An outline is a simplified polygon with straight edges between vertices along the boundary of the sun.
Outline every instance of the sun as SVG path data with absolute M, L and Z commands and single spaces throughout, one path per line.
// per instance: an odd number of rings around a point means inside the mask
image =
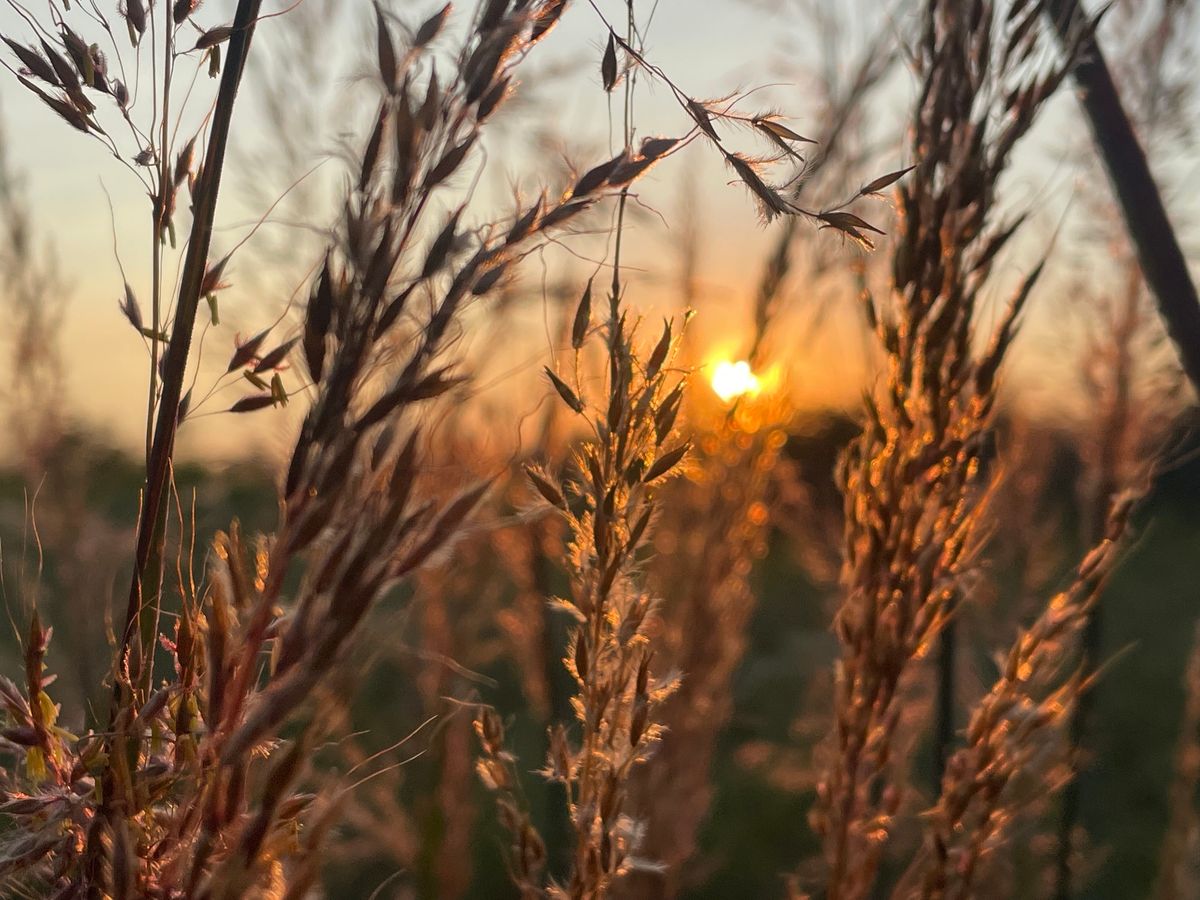
M 755 374 L 747 361 L 742 360 L 737 362 L 725 361 L 719 362 L 714 366 L 711 377 L 711 384 L 714 391 L 726 404 L 739 397 L 756 393 L 760 387 L 760 379 Z

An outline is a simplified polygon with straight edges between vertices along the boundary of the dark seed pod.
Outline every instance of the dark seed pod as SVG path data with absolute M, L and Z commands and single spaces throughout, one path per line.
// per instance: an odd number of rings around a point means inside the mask
M 423 186 L 425 190 L 431 189 L 443 181 L 453 173 L 463 161 L 476 140 L 477 135 L 473 133 L 464 140 L 446 153 L 426 176 Z
M 490 117 L 507 96 L 511 80 L 508 76 L 495 82 L 480 98 L 476 116 L 477 121 L 482 122 Z
M 572 190 L 572 195 L 577 197 L 589 194 L 598 188 L 606 184 L 616 168 L 624 163 L 627 158 L 626 153 L 623 151 L 611 159 L 592 168 L 579 178 Z
M 256 411 L 274 405 L 277 399 L 271 394 L 264 395 L 254 395 L 243 398 L 237 401 L 230 407 L 229 412 L 242 413 Z
M 476 281 L 472 288 L 472 295 L 481 296 L 486 294 L 493 289 L 503 276 L 507 267 L 506 263 L 502 262 L 493 266 L 482 274 Z
M 605 91 L 610 92 L 615 88 L 618 72 L 615 38 L 614 34 L 610 31 L 608 39 L 601 63 L 601 69 L 602 83 Z
M 232 28 L 225 26 L 220 26 L 204 31 L 197 40 L 195 45 L 195 49 L 200 50 L 214 47 L 227 41 L 232 36 Z
M 30 73 L 36 77 L 52 85 L 59 86 L 59 80 L 54 68 L 50 63 L 33 49 L 25 47 L 6 37 L 0 36 Z
M 147 22 L 146 15 L 146 9 L 142 0 L 126 0 L 125 5 L 125 17 L 131 29 L 140 37 L 145 31 Z
M 461 212 L 461 207 L 451 217 L 431 245 L 421 275 L 421 279 L 427 279 L 440 270 L 444 265 L 455 240 L 458 219 Z
M 375 5 L 377 32 L 377 63 L 381 79 L 389 94 L 395 94 L 397 86 L 397 58 L 390 32 L 385 21 L 381 7 L 376 1 Z
M 573 349 L 578 350 L 582 348 L 590 325 L 591 307 L 592 279 L 589 280 L 578 305 L 573 323 L 571 341 Z
M 565 511 L 568 507 L 565 498 L 557 486 L 534 466 L 524 466 L 525 473 L 541 496 L 554 506 Z
M 657 459 L 647 472 L 644 478 L 644 482 L 649 483 L 671 471 L 683 458 L 690 448 L 690 443 L 686 443 L 665 453 Z
M 529 40 L 530 46 L 544 38 L 554 27 L 561 17 L 567 6 L 567 0 L 552 0 L 552 2 L 543 7 L 542 11 L 534 21 Z
M 237 347 L 227 367 L 226 374 L 246 365 L 257 356 L 258 351 L 270 331 L 269 327 Z
M 545 367 L 545 371 L 555 389 L 563 400 L 571 409 L 577 413 L 582 413 L 584 410 L 584 404 L 571 388 L 549 367 Z
M 254 371 L 256 374 L 276 369 L 281 365 L 292 348 L 298 342 L 299 338 L 293 338 L 264 355 L 255 367 Z
M 447 3 L 436 13 L 429 18 L 418 28 L 414 38 L 414 46 L 423 47 L 435 38 L 442 29 L 451 9 L 451 4 Z
M 541 197 L 521 216 L 516 220 L 506 237 L 506 244 L 512 244 L 518 242 L 530 234 L 542 211 L 544 203 L 544 197 Z
M 672 331 L 668 321 L 664 326 L 664 330 L 659 342 L 654 349 L 647 363 L 646 372 L 646 377 L 649 381 L 656 377 L 665 361 L 671 345 Z

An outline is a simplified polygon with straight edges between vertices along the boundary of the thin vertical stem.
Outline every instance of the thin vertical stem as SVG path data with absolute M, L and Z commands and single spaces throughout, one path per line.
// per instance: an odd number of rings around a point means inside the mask
M 166 202 L 171 176 L 168 142 L 173 64 L 174 27 L 173 17 L 168 9 L 164 8 L 163 88 L 158 156 L 158 175 L 157 196 L 153 205 L 152 252 L 152 327 L 150 373 L 147 404 L 146 443 L 146 463 L 148 471 L 153 447 L 154 415 L 157 403 L 159 354 L 159 338 L 162 328 L 162 280 L 163 236 L 167 215 Z
M 261 0 L 239 0 L 218 97 L 214 109 L 208 149 L 197 187 L 193 211 L 193 225 L 184 264 L 173 326 L 164 362 L 161 395 L 140 515 L 134 572 L 120 646 L 122 652 L 128 649 L 141 614 L 144 595 L 143 578 L 164 508 L 163 501 L 174 448 L 178 414 L 197 309 L 206 268 L 216 206 L 234 103 Z
M 620 265 L 624 219 L 628 193 L 628 185 L 621 190 L 618 201 L 617 219 L 615 229 L 614 256 L 610 302 L 610 317 L 614 328 L 617 320 L 620 292 Z M 627 75 L 623 92 L 623 138 L 624 148 L 627 152 L 631 150 L 633 135 L 633 120 L 632 115 L 633 89 L 632 80 L 637 69 L 631 69 Z M 632 47 L 635 30 L 635 23 L 632 0 L 627 0 L 627 22 L 626 45 Z
M 951 616 L 943 628 L 940 637 L 937 671 L 938 676 L 932 776 L 932 796 L 939 794 L 945 771 L 946 763 L 954 743 L 955 727 L 955 698 L 957 639 L 957 622 L 953 617 L 954 611 L 952 606 L 947 610 Z
M 171 469 L 177 422 L 195 318 L 206 266 L 233 109 L 261 0 L 239 0 L 232 28 L 224 72 L 213 112 L 209 143 L 193 206 L 193 221 L 163 373 L 162 390 L 139 516 L 134 569 L 123 627 L 114 662 L 116 673 L 123 670 L 137 633 L 141 660 L 148 660 L 154 650 L 154 635 L 148 631 L 157 619 L 157 608 L 147 609 L 145 598 L 158 596 L 147 577 L 153 553 L 159 559 L 165 528 L 165 493 Z M 114 677 L 112 702 L 109 713 L 108 761 L 102 778 L 103 800 L 97 813 L 100 820 L 110 820 L 125 798 L 117 795 L 118 771 L 132 772 L 131 758 L 137 751 L 137 744 L 125 733 L 131 701 L 121 677 Z M 96 840 L 88 846 L 89 896 L 100 897 L 104 850 L 103 841 Z M 136 681 L 142 673 L 131 673 Z

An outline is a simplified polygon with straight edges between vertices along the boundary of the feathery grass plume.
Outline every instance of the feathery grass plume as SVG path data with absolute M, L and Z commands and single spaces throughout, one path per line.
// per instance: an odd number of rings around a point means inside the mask
M 683 392 L 683 377 L 671 366 L 679 331 L 669 322 L 648 355 L 639 350 L 624 311 L 614 295 L 605 332 L 607 377 L 605 395 L 596 406 L 589 406 L 582 392 L 548 370 L 554 389 L 595 438 L 574 451 L 574 474 L 557 478 L 533 466 L 527 471 L 533 488 L 565 517 L 570 537 L 568 567 L 573 595 L 555 602 L 576 621 L 565 662 L 579 689 L 572 703 L 578 726 L 577 738 L 560 722 L 553 727 L 545 775 L 566 789 L 574 840 L 573 862 L 566 884 L 545 883 L 542 846 L 519 799 L 514 762 L 504 749 L 503 732 L 496 712 L 486 709 L 475 725 L 485 751 L 478 770 L 486 785 L 498 792 L 502 822 L 513 836 L 508 863 L 523 896 L 594 898 L 607 896 L 615 883 L 638 864 L 637 852 L 643 825 L 637 821 L 627 799 L 632 771 L 646 759 L 661 736 L 655 710 L 673 688 L 673 678 L 651 675 L 652 648 L 650 634 L 655 602 L 645 588 L 640 571 L 661 484 L 679 469 L 690 445 L 672 438 Z
M 649 579 L 663 599 L 655 658 L 683 674 L 678 689 L 664 704 L 658 718 L 666 730 L 651 764 L 640 769 L 633 782 L 639 807 L 648 811 L 642 854 L 662 866 L 660 871 L 638 873 L 622 891 L 629 896 L 674 896 L 689 883 L 685 865 L 697 851 L 700 829 L 708 816 L 714 792 L 712 770 L 718 739 L 733 712 L 732 683 L 746 646 L 746 630 L 757 602 L 750 582 L 755 563 L 765 554 L 778 458 L 785 441 L 783 404 L 777 397 L 767 394 L 742 397 L 734 407 L 699 409 L 700 402 L 693 402 L 688 420 L 697 437 L 687 475 L 668 486 L 656 532 L 655 554 L 649 570 Z
M 1086 687 L 1085 674 L 1075 665 L 1077 645 L 1088 620 L 1088 611 L 1115 565 L 1137 495 L 1129 493 L 1116 499 L 1108 515 L 1103 535 L 1082 560 L 1066 590 L 1054 597 L 1034 623 L 1017 638 L 994 685 L 973 708 L 966 731 L 966 743 L 949 758 L 937 804 L 925 814 L 925 847 L 898 893 L 926 898 L 969 898 L 978 895 L 988 860 L 1006 836 L 1026 803 L 1056 789 L 1061 781 L 1065 741 L 1072 713 Z
M 817 142 L 800 134 L 784 123 L 784 116 L 774 111 L 740 113 L 732 96 L 712 99 L 701 99 L 685 91 L 662 68 L 651 61 L 644 46 L 644 37 L 628 27 L 624 37 L 601 15 L 608 32 L 605 61 L 608 49 L 618 49 L 623 53 L 632 72 L 644 73 L 649 79 L 664 86 L 693 125 L 682 138 L 646 138 L 636 154 L 632 147 L 632 132 L 627 133 L 626 159 L 618 167 L 618 177 L 641 174 L 667 154 L 676 152 L 692 140 L 703 140 L 715 150 L 752 198 L 764 223 L 782 216 L 803 218 L 820 228 L 833 228 L 866 249 L 875 246 L 870 233 L 883 234 L 881 230 L 849 210 L 851 204 L 880 190 L 895 181 L 903 172 L 882 176 L 841 202 L 818 210 L 799 204 L 799 194 L 789 197 L 785 190 L 767 181 L 770 168 L 785 161 L 797 163 L 803 172 L 808 163 L 801 148 Z M 769 153 L 754 155 L 733 147 L 725 130 L 747 132 L 769 147 Z
M 1042 268 L 1036 267 L 1020 288 L 986 350 L 978 355 L 972 345 L 978 300 L 996 257 L 1016 229 L 998 225 L 993 207 L 996 183 L 1016 143 L 1028 131 L 1040 106 L 1065 77 L 1065 63 L 1031 67 L 1021 64 L 1039 49 L 1039 34 L 1026 20 L 1039 14 L 1037 2 L 997 6 L 989 0 L 926 2 L 916 57 L 921 82 L 912 133 L 915 169 L 898 190 L 901 222 L 893 257 L 893 311 L 881 310 L 865 291 L 866 310 L 886 356 L 885 382 L 866 398 L 867 422 L 841 461 L 839 476 L 845 500 L 844 599 L 834 627 L 842 648 L 837 680 L 832 758 L 819 789 L 813 821 L 824 842 L 830 900 L 864 897 L 869 893 L 902 796 L 890 749 L 900 713 L 898 698 L 916 661 L 928 655 L 961 594 L 964 574 L 971 569 L 986 532 L 983 513 L 995 476 L 988 461 L 997 372 L 1014 334 L 1015 322 Z M 935 757 L 945 753 L 952 736 L 953 643 L 943 644 Z
M 7 691 L 9 714 L 27 742 L 15 744 L 40 801 L 9 811 L 38 826 L 6 833 L 14 869 L 56 889 L 233 897 L 285 883 L 294 870 L 293 892 L 314 874 L 296 854 L 311 851 L 310 841 L 294 841 L 298 816 L 312 804 L 298 793 L 309 730 L 300 714 L 338 665 L 367 612 L 385 591 L 451 542 L 486 490 L 482 483 L 439 505 L 414 491 L 422 453 L 412 414 L 458 382 L 442 361 L 457 316 L 473 297 L 486 294 L 525 249 L 603 195 L 605 183 L 554 203 L 540 201 L 514 215 L 515 225 L 462 232 L 463 254 L 418 243 L 430 199 L 460 171 L 516 66 L 559 18 L 563 4 L 549 0 L 513 8 L 495 3 L 482 12 L 467 38 L 455 75 L 436 88 L 421 43 L 395 55 L 388 25 L 380 17 L 380 80 L 387 89 L 340 227 L 315 283 L 299 343 L 316 393 L 290 459 L 277 533 L 248 551 L 236 528 L 217 538 L 207 592 L 185 598 L 173 639 L 163 638 L 174 660 L 175 676 L 148 696 L 137 689 L 135 669 L 120 662 L 112 754 L 94 734 L 78 740 L 55 729 L 57 709 L 47 698 L 41 664 L 49 634 L 35 621 L 27 647 L 27 692 Z M 294 341 L 267 343 L 265 333 L 229 367 L 273 368 L 289 354 Z M 416 332 L 405 359 L 395 362 L 395 336 L 402 327 Z M 318 804 L 314 833 L 328 827 L 338 804 Z M 445 14 L 439 12 L 416 32 L 429 42 Z M 219 280 L 219 264 L 207 267 L 201 285 Z M 421 316 L 415 296 L 429 296 L 431 313 Z M 11 795 L 25 779 L 6 786 Z
M 686 443 L 666 449 L 684 398 L 682 379 L 667 390 L 668 368 L 678 337 L 669 321 L 651 353 L 639 355 L 622 304 L 620 269 L 625 204 L 629 182 L 693 139 L 704 139 L 714 147 L 756 199 L 765 219 L 781 214 L 803 216 L 868 243 L 861 230 L 876 229 L 840 207 L 819 214 L 787 202 L 759 173 L 764 163 L 799 157 L 794 145 L 808 141 L 771 114 L 742 115 L 729 104 L 705 103 L 683 92 L 661 69 L 649 62 L 629 4 L 625 37 L 605 21 L 609 36 L 601 66 L 605 90 L 613 90 L 619 75 L 618 49 L 631 69 L 625 81 L 624 148 L 616 158 L 583 174 L 573 190 L 575 195 L 605 183 L 621 187 L 606 335 L 607 395 L 593 411 L 576 377 L 573 385 L 548 366 L 545 374 L 564 405 L 587 423 L 595 441 L 576 452 L 577 479 L 555 478 L 534 466 L 527 470 L 532 485 L 545 501 L 565 515 L 571 539 L 567 563 L 574 595 L 560 604 L 579 622 L 565 661 L 580 690 L 572 702 L 581 733 L 575 745 L 561 722 L 551 733 L 546 775 L 566 788 L 574 837 L 574 858 L 565 886 L 546 879 L 544 846 L 522 801 L 513 757 L 504 749 L 503 729 L 495 712 L 486 709 L 475 725 L 484 750 L 478 769 L 484 782 L 499 794 L 500 817 L 514 838 L 509 855 L 510 871 L 523 896 L 602 897 L 639 862 L 635 856 L 642 828 L 625 809 L 630 772 L 644 759 L 661 732 L 649 713 L 673 687 L 671 679 L 652 679 L 646 626 L 652 603 L 636 577 L 639 549 L 646 540 L 655 504 L 651 487 L 678 467 L 690 447 Z M 683 139 L 647 138 L 633 150 L 632 81 L 640 71 L 665 86 L 695 125 Z M 743 127 L 770 141 L 780 154 L 760 161 L 728 148 L 717 130 L 717 122 Z M 591 284 L 582 296 L 572 330 L 572 344 L 578 355 L 590 332 Z
M 682 382 L 665 392 L 665 365 L 676 343 L 669 322 L 650 356 L 639 359 L 621 307 L 620 262 L 626 192 L 623 188 L 619 202 L 607 331 L 608 395 L 602 407 L 591 413 L 581 390 L 547 367 L 547 377 L 568 410 L 588 420 L 596 442 L 578 453 L 579 484 L 555 479 L 533 467 L 527 474 L 541 497 L 566 515 L 571 541 L 568 563 L 575 597 L 563 604 L 579 621 L 566 662 L 580 689 L 573 703 L 582 732 L 579 747 L 572 747 L 562 723 L 551 734 L 547 774 L 566 786 L 575 838 L 574 859 L 567 885 L 545 884 L 543 854 L 529 855 L 531 824 L 525 807 L 504 774 L 516 772 L 506 754 L 498 718 L 491 712 L 476 725 L 485 749 L 480 775 L 501 794 L 501 815 L 514 837 L 509 866 L 523 894 L 605 897 L 616 879 L 631 870 L 641 827 L 622 811 L 630 773 L 659 735 L 647 713 L 666 693 L 669 683 L 652 686 L 643 627 L 651 603 L 632 577 L 637 549 L 646 538 L 653 504 L 642 489 L 677 466 L 688 450 L 686 443 L 670 451 L 664 448 L 682 404 Z M 864 231 L 877 229 L 843 209 L 847 204 L 817 214 L 787 201 L 760 173 L 765 164 L 801 157 L 795 147 L 809 141 L 770 113 L 747 115 L 735 111 L 732 103 L 704 102 L 687 94 L 645 56 L 645 34 L 638 31 L 630 4 L 623 38 L 606 20 L 608 36 L 601 66 L 605 90 L 612 91 L 619 76 L 618 49 L 625 59 L 624 149 L 615 159 L 582 175 L 574 192 L 605 181 L 622 186 L 690 141 L 700 139 L 713 146 L 755 198 L 765 219 L 779 215 L 802 216 L 868 244 Z M 649 138 L 633 149 L 632 83 L 639 72 L 666 86 L 694 125 L 682 139 Z M 718 124 L 744 128 L 771 143 L 776 155 L 758 160 L 729 148 L 717 129 Z M 591 288 L 589 283 L 575 317 L 570 341 L 578 354 L 589 333 Z
M 522 228 L 486 228 L 464 239 L 469 251 L 460 259 L 450 258 L 438 239 L 421 251 L 414 238 L 430 196 L 463 166 L 491 107 L 486 100 L 554 21 L 557 5 L 551 2 L 480 16 L 464 51 L 461 66 L 442 88 L 416 86 L 423 49 L 416 44 L 401 57 L 395 53 L 387 24 L 380 18 L 380 77 L 387 91 L 364 155 L 358 187 L 347 206 L 343 228 L 316 281 L 307 313 L 301 347 L 318 392 L 295 445 L 284 488 L 285 514 L 267 559 L 259 563 L 261 584 L 249 613 L 246 644 L 235 667 L 227 720 L 236 723 L 218 747 L 222 765 L 231 765 L 269 740 L 329 672 L 378 597 L 455 538 L 464 519 L 481 499 L 486 485 L 474 486 L 440 506 L 420 499 L 414 487 L 422 456 L 416 431 L 407 421 L 409 411 L 449 390 L 458 381 L 439 360 L 452 333 L 450 326 L 472 297 L 488 292 L 525 246 L 570 217 L 560 212 L 571 200 L 516 213 Z M 249 701 L 243 700 L 255 656 L 275 631 L 272 680 Z M 305 575 L 285 617 L 276 614 L 286 570 L 303 558 Z M 418 323 L 407 359 L 390 363 L 396 329 Z M 432 312 L 424 319 L 408 303 L 418 290 L 433 297 Z

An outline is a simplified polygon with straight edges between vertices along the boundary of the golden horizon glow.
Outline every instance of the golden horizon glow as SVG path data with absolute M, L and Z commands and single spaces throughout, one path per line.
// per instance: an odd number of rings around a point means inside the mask
M 747 360 L 721 361 L 714 365 L 710 380 L 712 389 L 722 401 L 728 403 L 739 397 L 757 393 L 761 386 L 760 378 L 753 372 Z

